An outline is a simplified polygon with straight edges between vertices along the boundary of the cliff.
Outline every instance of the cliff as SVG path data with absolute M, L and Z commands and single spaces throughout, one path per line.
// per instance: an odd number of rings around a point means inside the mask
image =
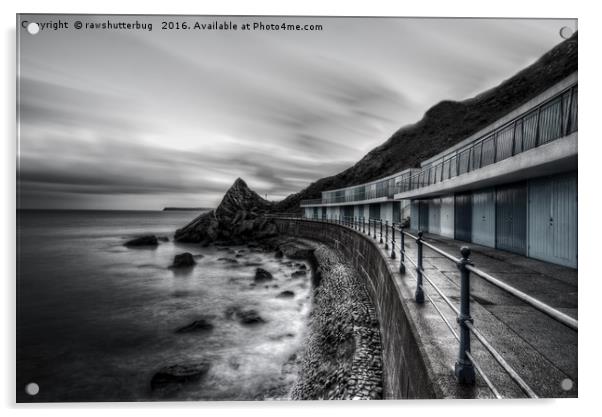
M 300 192 L 289 196 L 274 207 L 277 212 L 296 212 L 300 210 L 299 204 L 302 199 L 320 198 L 322 191 L 356 185 L 390 175 L 408 168 L 418 167 L 420 162 L 459 142 L 474 133 L 482 129 L 577 70 L 578 38 L 576 32 L 572 38 L 561 43 L 548 52 L 534 63 L 499 85 L 472 98 L 460 102 L 454 101 L 443 101 L 430 108 L 421 120 L 414 124 L 403 127 L 396 132 L 384 143 L 371 151 L 353 166 L 338 174 L 318 180 Z

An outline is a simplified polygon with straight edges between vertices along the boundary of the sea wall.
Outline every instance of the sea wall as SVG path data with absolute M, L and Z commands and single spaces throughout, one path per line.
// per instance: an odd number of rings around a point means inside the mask
M 434 374 L 427 362 L 425 348 L 420 341 L 414 320 L 412 319 L 407 301 L 407 294 L 402 294 L 398 282 L 401 278 L 394 265 L 385 255 L 373 239 L 362 233 L 339 225 L 300 219 L 275 219 L 280 234 L 300 237 L 322 242 L 340 253 L 345 262 L 352 266 L 364 282 L 369 296 L 376 310 L 376 317 L 380 325 L 382 353 L 383 383 L 383 398 L 388 399 L 417 398 L 435 398 Z

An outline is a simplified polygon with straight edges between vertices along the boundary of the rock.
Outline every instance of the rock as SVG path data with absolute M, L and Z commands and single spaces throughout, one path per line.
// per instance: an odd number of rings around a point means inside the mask
M 301 264 L 297 267 L 301 270 L 307 270 L 307 266 L 305 264 Z
M 214 325 L 206 319 L 202 318 L 203 319 L 196 320 L 189 324 L 185 326 L 181 327 L 176 330 L 176 333 L 186 333 L 200 331 L 208 331 L 213 329 Z
M 283 250 L 277 250 L 275 254 L 275 257 L 278 258 L 282 258 L 284 255 L 282 251 Z
M 157 237 L 157 240 L 161 242 L 169 242 L 169 238 L 166 236 L 159 236 L 161 237 Z
M 286 290 L 284 291 L 283 291 L 277 295 L 277 298 L 293 298 L 295 295 L 293 291 Z
M 273 279 L 273 277 L 271 273 L 262 268 L 257 268 L 255 274 L 254 281 L 257 282 L 262 282 L 269 281 Z
M 305 277 L 307 275 L 307 271 L 303 270 L 299 270 L 292 273 L 291 276 L 293 278 Z
M 237 315 L 239 319 L 240 322 L 247 325 L 265 323 L 265 320 L 254 310 L 245 310 L 247 311 L 242 310 L 244 311 L 239 311 Z
M 203 360 L 203 362 L 184 364 L 177 364 L 164 367 L 154 374 L 151 380 L 151 389 L 154 390 L 159 389 L 172 384 L 181 384 L 193 382 L 200 380 L 209 370 L 211 366 L 209 362 Z
M 184 227 L 176 231 L 174 239 L 180 242 L 192 242 L 197 243 L 205 240 L 216 241 L 244 242 L 276 236 L 278 232 L 276 224 L 263 216 L 273 210 L 274 204 L 262 198 L 256 193 L 248 188 L 247 184 L 239 177 L 226 193 L 217 209 L 202 214 Z
M 186 252 L 176 255 L 174 258 L 171 268 L 178 268 L 191 267 L 195 265 L 196 263 L 191 253 Z
M 130 240 L 123 245 L 129 247 L 154 246 L 158 246 L 158 240 L 156 236 L 152 235 L 146 235 Z
M 265 320 L 259 315 L 257 311 L 252 309 L 244 310 L 237 306 L 226 308 L 225 315 L 228 319 L 237 318 L 241 324 L 248 325 L 258 324 L 265 323 Z
M 217 259 L 219 260 L 217 261 L 222 261 L 224 262 L 234 264 L 239 262 L 235 259 L 231 258 L 222 257 Z
M 279 248 L 283 253 L 287 257 L 291 259 L 306 259 L 310 258 L 315 248 L 306 243 L 295 239 L 290 239 L 279 246 Z

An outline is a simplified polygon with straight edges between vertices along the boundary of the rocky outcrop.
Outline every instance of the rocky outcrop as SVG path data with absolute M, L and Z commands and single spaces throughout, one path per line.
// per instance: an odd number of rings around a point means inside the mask
M 202 214 L 186 226 L 176 231 L 174 239 L 180 242 L 202 243 L 213 242 L 219 242 L 229 244 L 240 244 L 252 240 L 267 238 L 278 235 L 276 225 L 264 216 L 273 210 L 274 205 L 261 197 L 249 188 L 245 182 L 238 178 L 224 196 L 219 206 L 215 210 Z

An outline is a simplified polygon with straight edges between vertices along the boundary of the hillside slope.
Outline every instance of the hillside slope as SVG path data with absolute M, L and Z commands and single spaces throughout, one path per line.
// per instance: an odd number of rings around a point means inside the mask
M 508 113 L 523 103 L 577 70 L 578 44 L 577 32 L 572 38 L 561 43 L 548 52 L 534 63 L 499 85 L 472 98 L 460 102 L 452 101 L 443 101 L 430 108 L 418 123 L 403 127 L 396 132 L 383 144 L 375 148 L 354 165 L 339 174 L 321 179 L 313 183 L 299 193 L 293 194 L 275 205 L 276 212 L 296 212 L 300 210 L 299 204 L 302 199 L 321 198 L 321 191 L 359 184 L 383 177 L 405 169 L 418 166 L 420 162 L 457 143 Z

